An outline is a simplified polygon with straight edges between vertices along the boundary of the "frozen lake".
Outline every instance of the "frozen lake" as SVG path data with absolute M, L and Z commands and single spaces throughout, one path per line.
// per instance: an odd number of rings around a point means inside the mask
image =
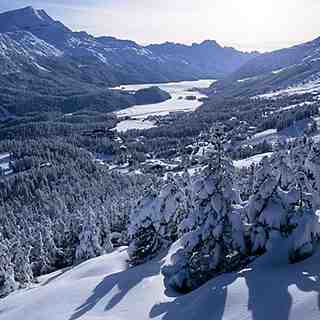
M 118 117 L 130 117 L 134 119 L 130 120 L 126 120 L 119 123 L 117 127 L 117 131 L 125 131 L 131 129 L 146 129 L 154 127 L 154 122 L 145 120 L 148 117 L 153 115 L 162 116 L 169 114 L 171 112 L 190 112 L 195 110 L 203 103 L 197 100 L 206 96 L 196 91 L 188 91 L 193 88 L 208 88 L 215 80 L 199 80 L 197 81 L 186 81 L 169 83 L 153 84 L 127 85 L 121 86 L 114 89 L 120 89 L 128 91 L 134 91 L 152 86 L 156 86 L 168 92 L 172 97 L 171 99 L 161 103 L 134 106 L 117 112 L 116 113 Z M 196 100 L 186 100 L 186 96 L 195 96 Z

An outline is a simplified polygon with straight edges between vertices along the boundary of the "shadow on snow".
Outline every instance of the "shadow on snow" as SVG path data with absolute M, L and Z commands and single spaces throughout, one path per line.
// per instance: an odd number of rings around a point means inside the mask
M 99 302 L 102 299 L 115 288 L 120 291 L 113 296 L 105 307 L 105 311 L 109 311 L 119 303 L 125 297 L 127 293 L 144 279 L 159 274 L 163 257 L 159 257 L 143 265 L 132 268 L 125 271 L 109 275 L 104 278 L 93 291 L 92 295 L 85 301 L 85 303 L 75 310 L 75 313 L 71 316 L 69 320 L 75 320 L 81 317 L 95 307 Z
M 242 287 L 246 286 L 248 290 L 248 295 L 247 310 L 251 315 L 250 319 L 255 320 L 266 320 L 275 319 L 288 320 L 290 316 L 293 300 L 289 292 L 289 286 L 295 286 L 302 292 L 317 292 L 319 316 L 320 318 L 320 270 L 318 265 L 315 260 L 311 261 L 308 259 L 304 262 L 293 265 L 285 265 L 274 268 L 258 269 L 246 269 L 242 272 L 225 274 L 210 281 L 198 289 L 186 295 L 178 297 L 171 302 L 161 303 L 154 306 L 150 312 L 149 317 L 153 318 L 161 316 L 163 320 L 195 320 L 199 319 L 204 320 L 223 320 L 226 316 L 231 317 L 231 313 L 226 309 L 227 295 L 230 286 L 236 281 L 235 286 L 239 285 Z M 245 307 L 241 312 L 246 312 Z M 241 295 L 244 291 L 239 291 Z M 240 313 L 237 317 L 241 318 Z M 233 318 L 237 315 L 233 314 Z
M 289 320 L 293 300 L 289 292 L 289 286 L 296 286 L 301 292 L 318 292 L 318 308 L 320 313 L 320 269 L 314 259 L 310 265 L 307 258 L 306 262 L 274 268 L 259 269 L 259 268 L 246 269 L 242 272 L 225 274 L 210 281 L 198 289 L 186 295 L 175 295 L 175 300 L 154 305 L 149 313 L 150 318 L 160 317 L 164 320 L 223 320 L 226 315 L 227 297 L 229 287 L 236 282 L 246 282 L 242 286 L 247 286 L 248 294 L 247 310 L 251 313 L 252 320 L 267 320 L 274 319 Z M 137 267 L 105 277 L 95 289 L 90 297 L 75 311 L 69 320 L 75 320 L 81 317 L 92 309 L 115 287 L 120 291 L 112 297 L 105 307 L 105 311 L 109 311 L 123 299 L 129 291 L 145 278 L 159 274 L 162 263 L 162 256 L 152 261 Z M 166 290 L 167 296 L 173 297 L 172 292 Z

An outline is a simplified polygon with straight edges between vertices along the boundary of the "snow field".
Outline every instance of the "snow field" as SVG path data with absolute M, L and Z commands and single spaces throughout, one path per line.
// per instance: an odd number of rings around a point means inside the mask
M 210 281 L 190 294 L 179 295 L 165 288 L 163 284 L 163 277 L 160 273 L 161 266 L 165 264 L 179 247 L 179 241 L 172 246 L 168 255 L 163 258 L 159 257 L 139 267 L 128 269 L 126 261 L 128 257 L 126 248 L 121 248 L 112 253 L 90 260 L 74 268 L 56 272 L 40 278 L 40 284 L 36 287 L 19 291 L 0 301 L 0 320 L 23 320 L 73 320 L 77 319 L 88 320 L 104 319 L 109 320 L 145 320 L 149 319 L 176 320 L 292 320 L 318 320 L 320 316 L 319 305 L 320 286 L 319 281 L 319 270 L 320 254 L 294 265 L 288 265 L 285 244 L 275 244 L 276 250 L 272 250 L 266 255 L 258 259 L 247 268 L 237 273 L 224 274 Z

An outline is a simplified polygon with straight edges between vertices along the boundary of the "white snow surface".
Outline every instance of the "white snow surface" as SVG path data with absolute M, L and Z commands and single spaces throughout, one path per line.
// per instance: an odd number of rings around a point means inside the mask
M 266 157 L 271 157 L 273 153 L 272 152 L 268 152 L 268 153 L 259 154 L 245 159 L 237 160 L 233 162 L 235 167 L 240 168 L 247 168 L 251 166 L 251 164 L 256 164 L 260 163 L 263 158 Z
M 129 85 L 120 86 L 112 89 L 129 91 L 133 92 L 142 89 L 156 86 L 163 90 L 167 91 L 171 95 L 172 99 L 159 103 L 144 105 L 138 105 L 116 112 L 117 117 L 131 117 L 131 120 L 125 120 L 125 123 L 120 122 L 116 128 L 120 131 L 125 131 L 131 129 L 147 129 L 154 126 L 149 121 L 148 123 L 141 121 L 151 116 L 163 116 L 167 115 L 171 112 L 189 112 L 194 111 L 203 103 L 197 99 L 206 97 L 205 95 L 197 91 L 190 92 L 189 90 L 195 88 L 208 88 L 215 80 L 199 80 L 197 81 L 186 81 L 167 83 L 149 84 Z M 186 100 L 186 96 L 196 96 L 197 100 Z
M 145 129 L 149 129 L 155 127 L 155 126 L 154 122 L 146 120 L 142 121 L 143 120 L 136 120 L 130 119 L 132 120 L 124 120 L 117 124 L 116 129 L 119 132 L 125 132 L 129 130 L 136 129 L 140 130 Z
M 273 144 L 277 142 L 279 140 L 280 136 L 276 129 L 268 129 L 257 133 L 247 140 L 243 142 L 243 144 L 248 145 L 254 145 L 265 142 L 266 141 L 271 144 Z
M 285 89 L 272 92 L 256 96 L 259 98 L 266 99 L 276 99 L 280 97 L 290 96 L 295 95 L 300 95 L 308 93 L 312 93 L 312 94 L 316 95 L 320 94 L 320 79 L 315 79 L 317 80 L 310 81 L 306 83 L 297 84 L 296 86 L 289 87 Z
M 264 137 L 277 133 L 277 129 L 267 129 L 267 130 L 260 132 L 254 135 L 253 138 L 260 138 Z
M 272 73 L 273 74 L 278 74 L 286 70 L 288 68 L 280 68 L 282 69 L 273 70 Z
M 254 77 L 249 77 L 237 80 L 237 82 L 241 83 L 257 79 L 259 77 L 256 76 Z
M 0 153 L 0 161 L 7 160 L 9 160 L 10 156 L 10 153 Z
M 109 254 L 88 261 L 71 269 L 56 272 L 50 275 L 40 278 L 40 284 L 33 288 L 21 290 L 0 301 L 0 320 L 41 320 L 45 319 L 56 320 L 73 320 L 77 319 L 88 320 L 145 320 L 149 319 L 178 320 L 313 320 L 320 319 L 320 273 L 319 269 L 320 253 L 298 264 L 290 265 L 287 261 L 287 247 L 281 242 L 273 245 L 270 252 L 257 260 L 247 268 L 237 273 L 224 274 L 212 280 L 193 292 L 185 295 L 178 295 L 171 290 L 165 289 L 160 271 L 161 266 L 168 263 L 170 257 L 180 246 L 179 242 L 173 245 L 168 255 L 131 269 L 127 268 L 127 248 L 121 248 Z
M 4 170 L 9 170 L 10 166 L 10 163 L 8 162 L 3 162 L 5 163 L 0 163 L 0 168 Z

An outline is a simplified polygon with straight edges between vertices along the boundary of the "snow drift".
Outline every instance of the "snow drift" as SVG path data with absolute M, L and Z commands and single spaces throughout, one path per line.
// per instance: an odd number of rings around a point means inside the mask
M 109 254 L 85 262 L 71 269 L 62 270 L 40 278 L 40 284 L 14 293 L 0 301 L 0 320 L 23 320 L 74 320 L 78 319 L 95 320 L 99 319 L 112 320 L 141 320 L 152 319 L 175 320 L 191 320 L 195 319 L 208 320 L 299 320 L 303 319 L 318 320 L 320 316 L 319 253 L 303 262 L 292 265 L 288 265 L 286 243 L 275 243 L 274 248 L 247 268 L 237 273 L 224 274 L 208 282 L 198 289 L 187 295 L 178 295 L 164 287 L 160 270 L 177 248 L 179 243 L 173 245 L 168 255 L 157 258 L 143 265 L 128 270 L 126 261 L 128 257 L 126 248 L 121 248 Z

